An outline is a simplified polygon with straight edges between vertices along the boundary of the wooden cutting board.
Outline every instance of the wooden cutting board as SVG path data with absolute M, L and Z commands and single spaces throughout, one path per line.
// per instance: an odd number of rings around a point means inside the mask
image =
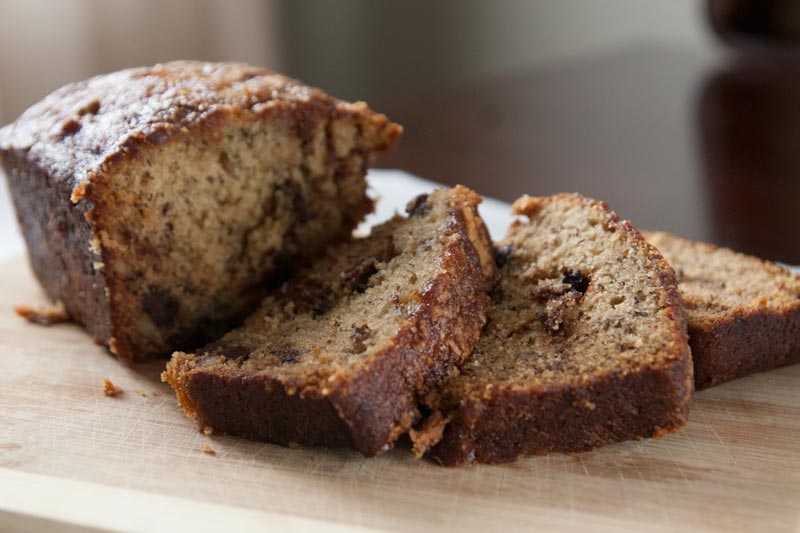
M 546 528 L 566 531 L 649 530 L 800 531 L 800 365 L 777 370 L 697 393 L 689 424 L 682 433 L 660 440 L 624 443 L 577 455 L 553 454 L 499 466 L 479 466 L 451 469 L 412 459 L 404 444 L 382 458 L 367 460 L 355 452 L 314 449 L 293 450 L 231 437 L 205 436 L 182 414 L 169 387 L 160 382 L 161 362 L 129 369 L 117 362 L 76 326 L 67 324 L 45 328 L 28 324 L 11 312 L 13 305 L 46 302 L 22 258 L 0 265 L 0 443 L 0 530 L 113 531 L 239 530 L 290 529 L 494 530 Z M 120 397 L 105 397 L 101 391 L 106 376 L 126 391 Z M 201 451 L 206 442 L 215 454 Z

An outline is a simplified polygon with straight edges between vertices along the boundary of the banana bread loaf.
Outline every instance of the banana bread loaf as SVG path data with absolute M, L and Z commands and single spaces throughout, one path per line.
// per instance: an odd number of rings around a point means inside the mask
M 444 465 L 506 462 L 527 454 L 580 451 L 620 440 L 663 436 L 684 426 L 692 393 L 692 368 L 684 314 L 672 269 L 627 221 L 622 221 L 604 204 L 576 195 L 564 194 L 545 198 L 522 197 L 514 205 L 514 214 L 527 216 L 528 221 L 516 220 L 498 249 L 499 283 L 494 293 L 495 304 L 479 342 L 459 373 L 423 398 L 430 413 L 421 427 L 411 433 L 416 455 L 428 452 Z
M 346 237 L 372 206 L 365 193 L 365 172 L 373 153 L 391 147 L 402 129 L 360 103 L 351 104 L 267 70 L 231 63 L 176 62 L 118 72 L 65 86 L 29 109 L 15 122 L 0 131 L 0 159 L 10 187 L 35 274 L 51 298 L 64 304 L 69 314 L 122 360 L 144 359 L 202 345 L 202 338 L 222 333 L 228 321 L 252 310 L 275 272 L 319 253 L 329 242 Z
M 644 232 L 645 236 L 651 244 L 657 247 L 676 272 L 679 288 L 685 304 L 694 365 L 695 385 L 698 390 L 757 372 L 800 361 L 800 277 L 773 263 L 709 244 L 690 241 L 662 232 Z
M 491 302 L 488 292 L 496 274 L 490 239 L 476 208 L 480 197 L 463 187 L 417 198 L 408 205 L 409 218 L 398 217 L 373 229 L 369 236 L 330 249 L 327 255 L 268 295 L 259 310 L 240 327 L 194 354 L 175 353 L 162 377 L 174 388 L 185 412 L 203 428 L 291 446 L 355 447 L 369 457 L 384 452 L 418 420 L 417 398 L 465 360 L 477 340 Z

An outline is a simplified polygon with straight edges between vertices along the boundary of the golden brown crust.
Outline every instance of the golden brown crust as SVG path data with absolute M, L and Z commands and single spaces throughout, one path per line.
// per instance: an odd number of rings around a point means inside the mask
M 716 320 L 695 324 L 689 322 L 689 333 L 695 365 L 696 389 L 704 389 L 752 374 L 791 364 L 800 362 L 800 304 L 782 311 L 764 309 L 720 317 Z
M 99 76 L 63 87 L 30 108 L 14 123 L 0 130 L 0 151 L 21 151 L 26 153 L 29 161 L 47 170 L 54 180 L 68 182 L 74 203 L 91 199 L 90 184 L 103 180 L 116 164 L 139 156 L 147 146 L 160 145 L 179 136 L 203 134 L 211 137 L 219 133 L 222 121 L 233 116 L 246 120 L 258 120 L 283 114 L 310 120 L 319 115 L 346 117 L 372 133 L 375 144 L 361 147 L 366 151 L 389 149 L 402 131 L 401 127 L 388 121 L 385 116 L 372 112 L 363 102 L 349 103 L 338 100 L 315 88 L 268 70 L 239 63 L 209 63 L 189 61 L 178 61 L 149 67 L 130 69 Z
M 568 382 L 519 383 L 515 381 L 491 380 L 491 370 L 480 370 L 485 377 L 473 382 L 466 377 L 456 376 L 425 398 L 425 403 L 433 412 L 424 425 L 412 434 L 417 455 L 428 449 L 430 455 L 442 464 L 454 466 L 472 462 L 491 463 L 511 461 L 528 454 L 581 451 L 617 441 L 647 437 L 659 438 L 685 425 L 693 388 L 691 357 L 688 346 L 685 318 L 673 271 L 654 247 L 649 245 L 628 221 L 623 221 L 604 203 L 574 195 L 563 194 L 547 198 L 522 198 L 514 204 L 514 214 L 535 217 L 549 201 L 579 206 L 601 215 L 602 224 L 611 231 L 624 231 L 634 253 L 645 255 L 658 284 L 663 303 L 663 325 L 666 329 L 665 352 L 652 359 L 643 359 L 638 367 L 594 371 L 589 375 L 576 377 Z M 516 220 L 508 235 L 524 227 L 527 222 Z M 493 364 L 492 358 L 487 356 L 478 368 Z M 569 345 L 562 345 L 564 352 L 558 357 L 569 357 Z M 507 272 L 501 267 L 500 276 Z
M 514 461 L 525 456 L 559 452 L 568 453 L 585 451 L 614 442 L 644 438 L 662 438 L 686 425 L 689 405 L 684 399 L 693 390 L 685 385 L 686 368 L 680 359 L 671 364 L 661 368 L 645 368 L 634 374 L 610 374 L 596 378 L 583 388 L 568 387 L 526 391 L 500 389 L 483 398 L 471 398 L 461 404 L 444 430 L 442 439 L 429 451 L 432 458 L 446 466 L 458 466 L 469 463 L 493 464 Z
M 198 355 L 176 353 L 162 377 L 174 388 L 186 413 L 202 427 L 212 427 L 217 431 L 288 445 L 355 447 L 368 456 L 384 453 L 399 436 L 407 432 L 418 418 L 416 396 L 429 390 L 466 358 L 478 338 L 491 301 L 488 295 L 495 273 L 488 233 L 477 214 L 478 197 L 466 188 L 459 187 L 446 193 L 446 219 L 436 226 L 442 231 L 435 237 L 445 244 L 437 254 L 436 274 L 432 279 L 419 281 L 423 289 L 418 295 L 411 313 L 370 358 L 370 362 L 351 372 L 338 370 L 319 384 L 316 377 L 284 379 L 271 371 L 231 370 L 220 364 L 204 364 Z M 228 359 L 236 359 L 236 354 L 229 348 L 222 348 Z M 414 236 L 421 241 L 432 236 Z
M 242 309 L 219 309 L 219 316 L 206 316 L 196 320 L 196 327 L 161 335 L 157 342 L 137 342 L 145 337 L 133 327 L 146 304 L 125 291 L 128 281 L 115 273 L 121 253 L 102 238 L 117 216 L 120 196 L 113 191 L 115 174 L 145 159 L 168 144 L 200 140 L 211 145 L 233 121 L 238 125 L 284 117 L 291 121 L 304 143 L 318 124 L 336 121 L 351 124 L 357 133 L 352 151 L 361 163 L 360 169 L 350 169 L 351 160 L 336 152 L 331 140 L 336 131 L 328 131 L 328 172 L 335 182 L 341 173 L 361 174 L 361 183 L 372 153 L 390 148 L 403 129 L 360 103 L 344 103 L 314 88 L 272 72 L 238 63 L 173 62 L 153 67 L 126 70 L 67 85 L 30 108 L 16 122 L 0 130 L 0 163 L 6 173 L 35 274 L 51 298 L 63 301 L 73 320 L 84 325 L 98 343 L 104 344 L 123 361 L 168 355 L 173 349 L 187 349 L 203 342 L 202 334 L 248 310 L 246 295 L 259 292 L 242 290 Z M 373 207 L 363 191 L 348 190 L 341 227 L 329 229 L 331 241 L 343 238 Z M 280 249 L 275 256 L 287 267 L 301 258 L 281 255 Z M 271 272 L 255 272 L 253 286 L 267 281 Z M 153 263 L 165 260 L 154 256 Z
M 800 361 L 800 277 L 772 263 L 709 244 L 690 241 L 664 232 L 645 232 L 645 237 L 659 248 L 678 273 L 679 287 L 687 308 L 688 328 L 694 363 L 695 388 L 703 389 L 751 374 Z M 747 286 L 747 295 L 743 296 L 736 293 L 740 283 Z M 757 270 L 762 277 L 755 278 Z M 774 286 L 768 288 L 767 281 Z

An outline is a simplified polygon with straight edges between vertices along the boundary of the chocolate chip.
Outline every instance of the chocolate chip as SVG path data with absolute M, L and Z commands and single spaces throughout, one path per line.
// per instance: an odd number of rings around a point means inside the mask
M 72 135 L 78 132 L 82 127 L 81 123 L 75 119 L 70 119 L 62 125 L 61 131 L 61 135 L 64 137 Z
M 230 360 L 236 360 L 236 362 L 241 362 L 249 358 L 251 351 L 249 348 L 236 344 L 231 344 L 221 341 L 217 341 L 208 345 L 204 349 L 205 352 L 224 356 Z
M 565 267 L 562 270 L 563 277 L 562 282 L 571 286 L 572 290 L 577 292 L 584 293 L 587 291 L 589 283 L 589 277 L 582 274 L 581 270 L 575 269 L 569 269 Z
M 514 250 L 512 246 L 508 245 L 500 246 L 495 249 L 495 261 L 498 268 L 501 268 L 507 264 Z
M 152 318 L 156 325 L 161 326 L 169 326 L 175 323 L 180 309 L 180 303 L 166 290 L 151 286 L 148 293 L 142 298 L 142 307 L 147 314 Z
M 375 250 L 374 257 L 381 262 L 388 262 L 399 254 L 398 250 L 396 248 L 393 238 L 390 236 L 379 243 L 379 247 Z
M 290 364 L 298 362 L 300 355 L 299 351 L 294 347 L 289 345 L 285 345 L 274 352 L 277 358 L 283 363 Z
M 332 304 L 328 296 L 319 299 L 316 303 L 311 310 L 312 316 L 317 317 L 322 315 L 328 312 L 332 308 Z
M 377 266 L 379 262 L 375 257 L 367 257 L 358 262 L 345 271 L 342 275 L 342 286 L 349 290 L 358 293 L 362 293 L 369 287 L 369 281 L 378 271 Z
M 96 99 L 89 102 L 84 106 L 77 111 L 78 115 L 81 116 L 89 114 L 94 115 L 99 111 L 100 105 L 100 101 Z
M 303 223 L 307 222 L 313 218 L 312 214 L 305 197 L 299 187 L 292 198 L 292 203 L 295 216 L 299 222 Z
M 413 199 L 407 204 L 406 209 L 407 214 L 412 217 L 425 215 L 429 209 L 428 198 L 428 194 L 421 194 Z
M 315 280 L 306 280 L 301 283 L 297 282 L 290 282 L 284 286 L 283 291 L 294 304 L 295 314 L 310 313 L 315 317 L 322 315 L 331 309 L 332 305 L 330 288 Z
M 218 161 L 223 170 L 228 174 L 232 174 L 234 170 L 229 157 L 228 153 L 224 151 L 221 151 L 218 156 Z
M 298 137 L 303 145 L 307 144 L 310 140 L 316 128 L 317 122 L 312 115 L 305 114 L 297 118 L 295 125 L 295 129 Z
M 351 340 L 353 341 L 353 351 L 356 353 L 360 353 L 366 351 L 366 346 L 363 342 L 370 337 L 372 333 L 368 325 L 364 324 L 360 326 L 354 327 L 354 332 L 351 336 Z
M 287 179 L 276 185 L 276 190 L 277 200 L 290 207 L 297 221 L 301 223 L 307 222 L 313 218 L 313 214 L 309 208 L 302 186 L 296 181 L 291 179 Z
M 495 287 L 490 293 L 490 296 L 494 304 L 499 304 L 504 300 L 505 294 L 503 290 L 499 287 Z

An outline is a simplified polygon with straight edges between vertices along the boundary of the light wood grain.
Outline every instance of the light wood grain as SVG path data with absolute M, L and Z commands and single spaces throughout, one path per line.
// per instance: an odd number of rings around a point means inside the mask
M 368 461 L 355 452 L 306 449 L 294 450 L 228 437 L 202 435 L 182 414 L 169 388 L 158 380 L 163 362 L 126 369 L 93 342 L 79 327 L 67 324 L 44 328 L 25 323 L 11 312 L 12 305 L 45 302 L 22 257 L 0 266 L 0 353 L 0 528 L 61 524 L 66 531 L 94 528 L 118 531 L 154 529 L 160 516 L 170 524 L 231 525 L 310 529 L 325 525 L 414 530 L 501 530 L 533 527 L 569 531 L 644 530 L 795 531 L 800 521 L 800 365 L 764 373 L 697 394 L 687 429 L 663 440 L 625 443 L 578 455 L 548 455 L 505 465 L 447 469 L 425 461 L 415 461 L 402 445 L 386 456 Z M 101 394 L 102 380 L 107 377 L 126 391 L 114 399 Z M 214 456 L 201 452 L 205 441 L 217 452 Z

